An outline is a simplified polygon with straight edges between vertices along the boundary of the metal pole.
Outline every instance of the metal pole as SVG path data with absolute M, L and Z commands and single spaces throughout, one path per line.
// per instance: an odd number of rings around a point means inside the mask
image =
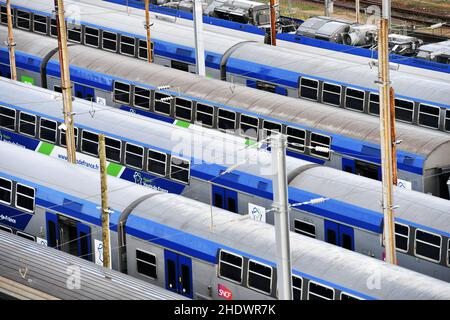
M 388 28 L 390 28 L 391 24 L 391 0 L 383 0 L 382 5 L 382 18 L 388 20 Z
M 105 137 L 103 134 L 99 134 L 98 138 L 99 144 L 99 157 L 100 163 L 101 185 L 101 199 L 102 203 L 101 206 L 102 230 L 103 252 L 103 266 L 111 269 L 111 260 L 110 258 L 111 254 L 110 247 L 109 210 L 108 205 L 107 182 L 106 152 L 105 147 Z
M 66 136 L 67 156 L 69 163 L 76 163 L 76 152 L 74 134 L 72 103 L 72 92 L 69 69 L 67 43 L 67 33 L 64 12 L 63 0 L 54 0 L 58 33 L 58 40 L 59 56 L 61 75 L 61 83 L 64 111 L 64 119 L 66 127 Z
M 271 44 L 271 45 L 276 46 L 276 37 L 277 33 L 276 20 L 276 8 L 278 7 L 276 1 L 277 0 L 270 0 L 270 17 L 271 27 L 270 31 L 271 37 L 270 36 Z
M 326 11 L 324 13 L 326 17 L 331 17 L 331 15 L 333 12 L 333 7 L 334 3 L 332 2 L 335 0 L 325 0 L 324 4 L 325 6 L 324 10 Z
M 356 21 L 357 23 L 361 23 L 360 7 L 360 0 L 356 0 L 355 11 L 356 9 Z
M 13 27 L 12 17 L 11 10 L 11 0 L 7 0 L 6 3 L 7 14 L 8 36 L 8 43 L 9 53 L 10 67 L 11 79 L 13 80 L 17 80 L 16 64 L 15 53 L 15 48 L 16 44 L 14 40 Z
M 289 213 L 288 194 L 287 183 L 286 160 L 286 137 L 281 134 L 273 134 L 271 144 L 272 152 L 272 165 L 275 171 L 273 173 L 274 214 L 275 230 L 278 257 L 277 262 L 277 287 L 280 300 L 292 300 L 292 281 L 291 270 L 289 232 Z
M 396 258 L 394 228 L 393 203 L 393 183 L 392 152 L 390 102 L 390 89 L 388 39 L 388 19 L 381 19 L 378 38 L 379 72 L 380 118 L 381 154 L 383 199 L 382 200 L 384 219 L 384 234 L 386 253 L 386 262 L 393 264 L 397 264 Z
M 206 76 L 205 63 L 205 54 L 204 50 L 203 31 L 203 23 L 202 4 L 202 0 L 194 0 L 194 11 L 193 9 L 194 17 L 194 28 L 195 32 L 196 52 L 196 64 L 197 74 L 202 76 Z
M 393 88 L 391 86 L 390 91 L 390 109 L 391 127 L 391 131 L 392 153 L 392 160 L 393 180 L 393 184 L 396 185 L 398 184 L 397 161 L 396 141 L 397 141 L 396 137 L 395 112 L 395 92 Z
M 150 64 L 152 62 L 151 47 L 151 38 L 150 21 L 149 4 L 149 0 L 145 0 L 145 12 L 146 24 L 145 24 L 147 40 L 147 59 Z

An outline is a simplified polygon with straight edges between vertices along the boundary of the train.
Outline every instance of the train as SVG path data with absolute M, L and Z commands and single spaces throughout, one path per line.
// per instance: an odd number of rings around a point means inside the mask
M 160 192 L 177 194 L 216 207 L 246 216 L 250 214 L 255 220 L 273 224 L 274 220 L 273 213 L 270 209 L 273 197 L 272 186 L 273 173 L 269 146 L 262 144 L 260 148 L 247 142 L 245 138 L 227 134 L 194 125 L 188 127 L 174 125 L 80 99 L 75 99 L 73 103 L 77 157 L 77 165 L 99 171 L 98 148 L 98 134 L 102 133 L 106 135 L 107 174 Z M 382 237 L 383 230 L 383 216 L 380 202 L 382 194 L 380 182 L 288 156 L 287 161 L 287 172 L 289 187 L 289 200 L 291 204 L 301 204 L 311 199 L 329 199 L 321 204 L 294 206 L 290 214 L 290 225 L 292 231 L 353 251 L 382 260 L 384 252 Z M 396 187 L 394 191 L 397 251 L 399 265 L 449 282 L 450 201 L 429 195 Z M 0 79 L 0 140 L 61 160 L 67 160 L 65 134 L 61 95 L 52 91 L 6 79 Z
M 0 293 L 6 294 L 11 298 L 23 300 L 153 300 L 187 300 L 187 298 L 131 276 L 95 264 L 87 259 L 45 246 L 47 240 L 0 224 L 0 270 L 1 274 L 0 281 Z
M 264 44 L 263 36 L 222 28 L 214 32 L 205 32 L 205 58 L 207 76 L 283 95 L 314 101 L 341 109 L 345 109 L 378 117 L 379 113 L 378 78 L 378 73 L 372 59 L 305 46 L 285 41 L 279 41 L 277 48 Z M 125 13 L 122 6 L 98 0 L 80 0 L 73 8 L 74 13 L 70 14 L 68 35 L 69 41 L 145 60 L 147 56 L 145 31 L 142 27 L 143 14 L 141 9 Z M 401 65 L 398 70 L 391 70 L 391 78 L 396 97 L 395 103 L 397 121 L 446 132 L 450 132 L 450 98 L 447 94 L 450 90 L 450 74 Z M 194 73 L 196 69 L 195 62 L 194 34 L 191 26 L 184 26 L 155 18 L 152 33 L 154 48 L 154 63 Z M 53 2 L 49 0 L 33 1 L 19 0 L 14 2 L 15 24 L 17 28 L 49 36 L 56 36 L 55 20 L 52 18 Z M 5 22 L 5 6 L 0 5 Z M 100 13 L 108 11 L 108 19 Z
M 112 268 L 191 299 L 210 299 L 229 300 L 252 299 L 266 300 L 277 298 L 277 250 L 274 227 L 257 221 L 183 197 L 131 184 L 111 176 L 108 180 L 108 194 L 110 213 Z M 0 224 L 46 240 L 48 246 L 91 260 L 101 251 L 100 178 L 96 172 L 1 142 L 0 153 L 3 159 L 11 159 L 0 163 L 0 181 L 2 185 L 2 199 L 0 205 L 3 217 Z M 393 265 L 298 234 L 291 233 L 292 290 L 294 300 L 431 299 L 450 299 L 450 284 L 440 280 Z M 9 183 L 10 188 L 5 188 L 5 183 Z
M 289 141 L 301 143 L 305 146 L 288 145 L 288 155 L 374 179 L 381 180 L 379 126 L 378 119 L 344 110 L 339 110 L 310 101 L 293 99 L 289 97 L 275 96 L 269 93 L 239 86 L 231 86 L 227 83 L 213 79 L 207 79 L 191 74 L 132 59 L 82 46 L 69 46 L 72 79 L 74 83 L 74 96 L 96 101 L 163 121 L 188 126 L 200 123 L 205 127 L 246 137 L 250 144 L 273 131 L 281 131 L 289 136 Z M 397 163 L 401 186 L 449 199 L 448 181 L 450 177 L 450 138 L 448 134 L 397 123 L 397 139 L 402 142 L 397 146 Z M 16 30 L 16 53 L 19 78 L 25 82 L 60 91 L 59 69 L 56 51 L 57 44 L 55 40 Z M 8 77 L 9 55 L 7 49 L 0 49 L 0 73 Z M 328 147 L 330 152 L 315 151 L 316 146 Z M 0 25 L 0 32 L 5 29 Z

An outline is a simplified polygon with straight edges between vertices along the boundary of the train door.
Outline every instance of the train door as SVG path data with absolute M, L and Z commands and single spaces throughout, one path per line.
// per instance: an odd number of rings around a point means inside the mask
M 93 88 L 87 87 L 79 84 L 75 84 L 74 87 L 74 91 L 75 97 L 83 99 L 90 101 L 94 101 L 95 99 L 95 92 Z
M 165 273 L 166 289 L 177 293 L 190 298 L 193 298 L 193 291 L 192 268 L 192 263 L 191 259 L 185 256 L 176 253 L 171 251 L 165 250 L 164 257 L 165 255 Z
M 58 219 L 57 215 L 49 212 L 46 212 L 46 217 L 47 237 L 47 245 L 54 248 L 59 246 L 59 240 L 58 223 Z
M 90 227 L 80 222 L 77 222 L 77 236 L 78 256 L 80 257 L 87 260 L 92 261 L 91 235 L 91 232 Z
M 324 224 L 325 234 L 325 241 L 332 244 L 342 247 L 346 249 L 354 251 L 354 231 L 351 227 L 338 224 L 338 223 L 326 220 Z
M 236 191 L 231 190 L 221 187 L 213 185 L 212 189 L 212 193 L 213 205 L 220 208 L 236 213 L 238 213 L 238 205 L 237 198 L 238 200 L 238 195 Z

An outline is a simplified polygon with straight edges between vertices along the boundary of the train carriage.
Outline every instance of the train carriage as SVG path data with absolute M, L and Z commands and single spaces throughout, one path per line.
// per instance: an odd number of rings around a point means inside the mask
M 108 174 L 161 192 L 178 194 L 243 215 L 258 209 L 268 224 L 273 223 L 273 213 L 267 212 L 272 203 L 272 173 L 270 165 L 271 154 L 263 149 L 258 150 L 247 143 L 247 139 L 196 126 L 184 127 L 169 124 L 76 98 L 73 104 L 76 126 L 77 163 L 82 166 L 98 170 L 98 133 L 106 134 Z M 320 205 L 306 205 L 293 209 L 290 216 L 292 230 L 302 234 L 377 258 L 382 260 L 384 248 L 381 240 L 383 217 L 379 202 L 381 198 L 380 183 L 366 178 L 325 167 L 299 159 L 288 157 L 287 164 L 290 202 L 294 204 L 321 197 L 331 198 Z M 396 187 L 395 196 L 400 206 L 396 211 L 396 237 L 402 245 L 398 250 L 400 265 L 449 281 L 448 243 L 450 233 L 449 224 L 450 201 Z M 58 159 L 66 160 L 65 141 L 61 100 L 59 95 L 40 88 L 5 79 L 0 81 L 2 93 L 0 124 L 1 139 Z M 362 201 L 356 201 L 362 192 L 368 192 L 369 197 L 361 197 Z M 360 186 L 359 190 L 348 185 Z
M 276 282 L 277 273 L 275 236 L 273 227 L 190 199 L 133 185 L 117 178 L 109 178 L 108 183 L 109 206 L 112 210 L 110 224 L 112 247 L 113 268 L 189 298 L 202 299 L 277 299 Z M 15 213 L 10 219 L 2 219 L 1 225 L 7 225 L 15 232 L 26 232 L 29 236 L 47 239 L 49 246 L 56 246 L 63 251 L 91 260 L 99 248 L 97 243 L 101 238 L 101 223 L 99 205 L 101 201 L 99 175 L 91 170 L 46 157 L 3 142 L 0 147 L 0 155 L 12 160 L 0 163 L 0 181 L 11 181 L 14 190 L 7 195 L 2 188 L 0 208 Z M 290 233 L 293 276 L 293 299 L 316 300 L 395 299 L 450 299 L 450 285 L 445 282 L 310 238 L 299 234 Z

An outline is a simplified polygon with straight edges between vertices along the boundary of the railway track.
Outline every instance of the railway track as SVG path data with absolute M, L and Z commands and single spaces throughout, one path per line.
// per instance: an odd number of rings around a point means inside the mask
M 445 22 L 450 23 L 450 15 L 443 15 L 430 12 L 422 11 L 419 12 L 415 10 L 401 7 L 394 5 L 392 7 L 392 17 L 395 18 L 411 22 L 426 24 L 434 24 L 440 22 Z M 335 7 L 344 9 L 355 10 L 355 0 L 339 0 L 334 2 Z M 373 5 L 378 5 L 381 9 L 381 0 L 361 0 L 360 3 L 362 7 L 367 7 Z M 323 4 L 323 0 L 308 0 L 311 2 Z

